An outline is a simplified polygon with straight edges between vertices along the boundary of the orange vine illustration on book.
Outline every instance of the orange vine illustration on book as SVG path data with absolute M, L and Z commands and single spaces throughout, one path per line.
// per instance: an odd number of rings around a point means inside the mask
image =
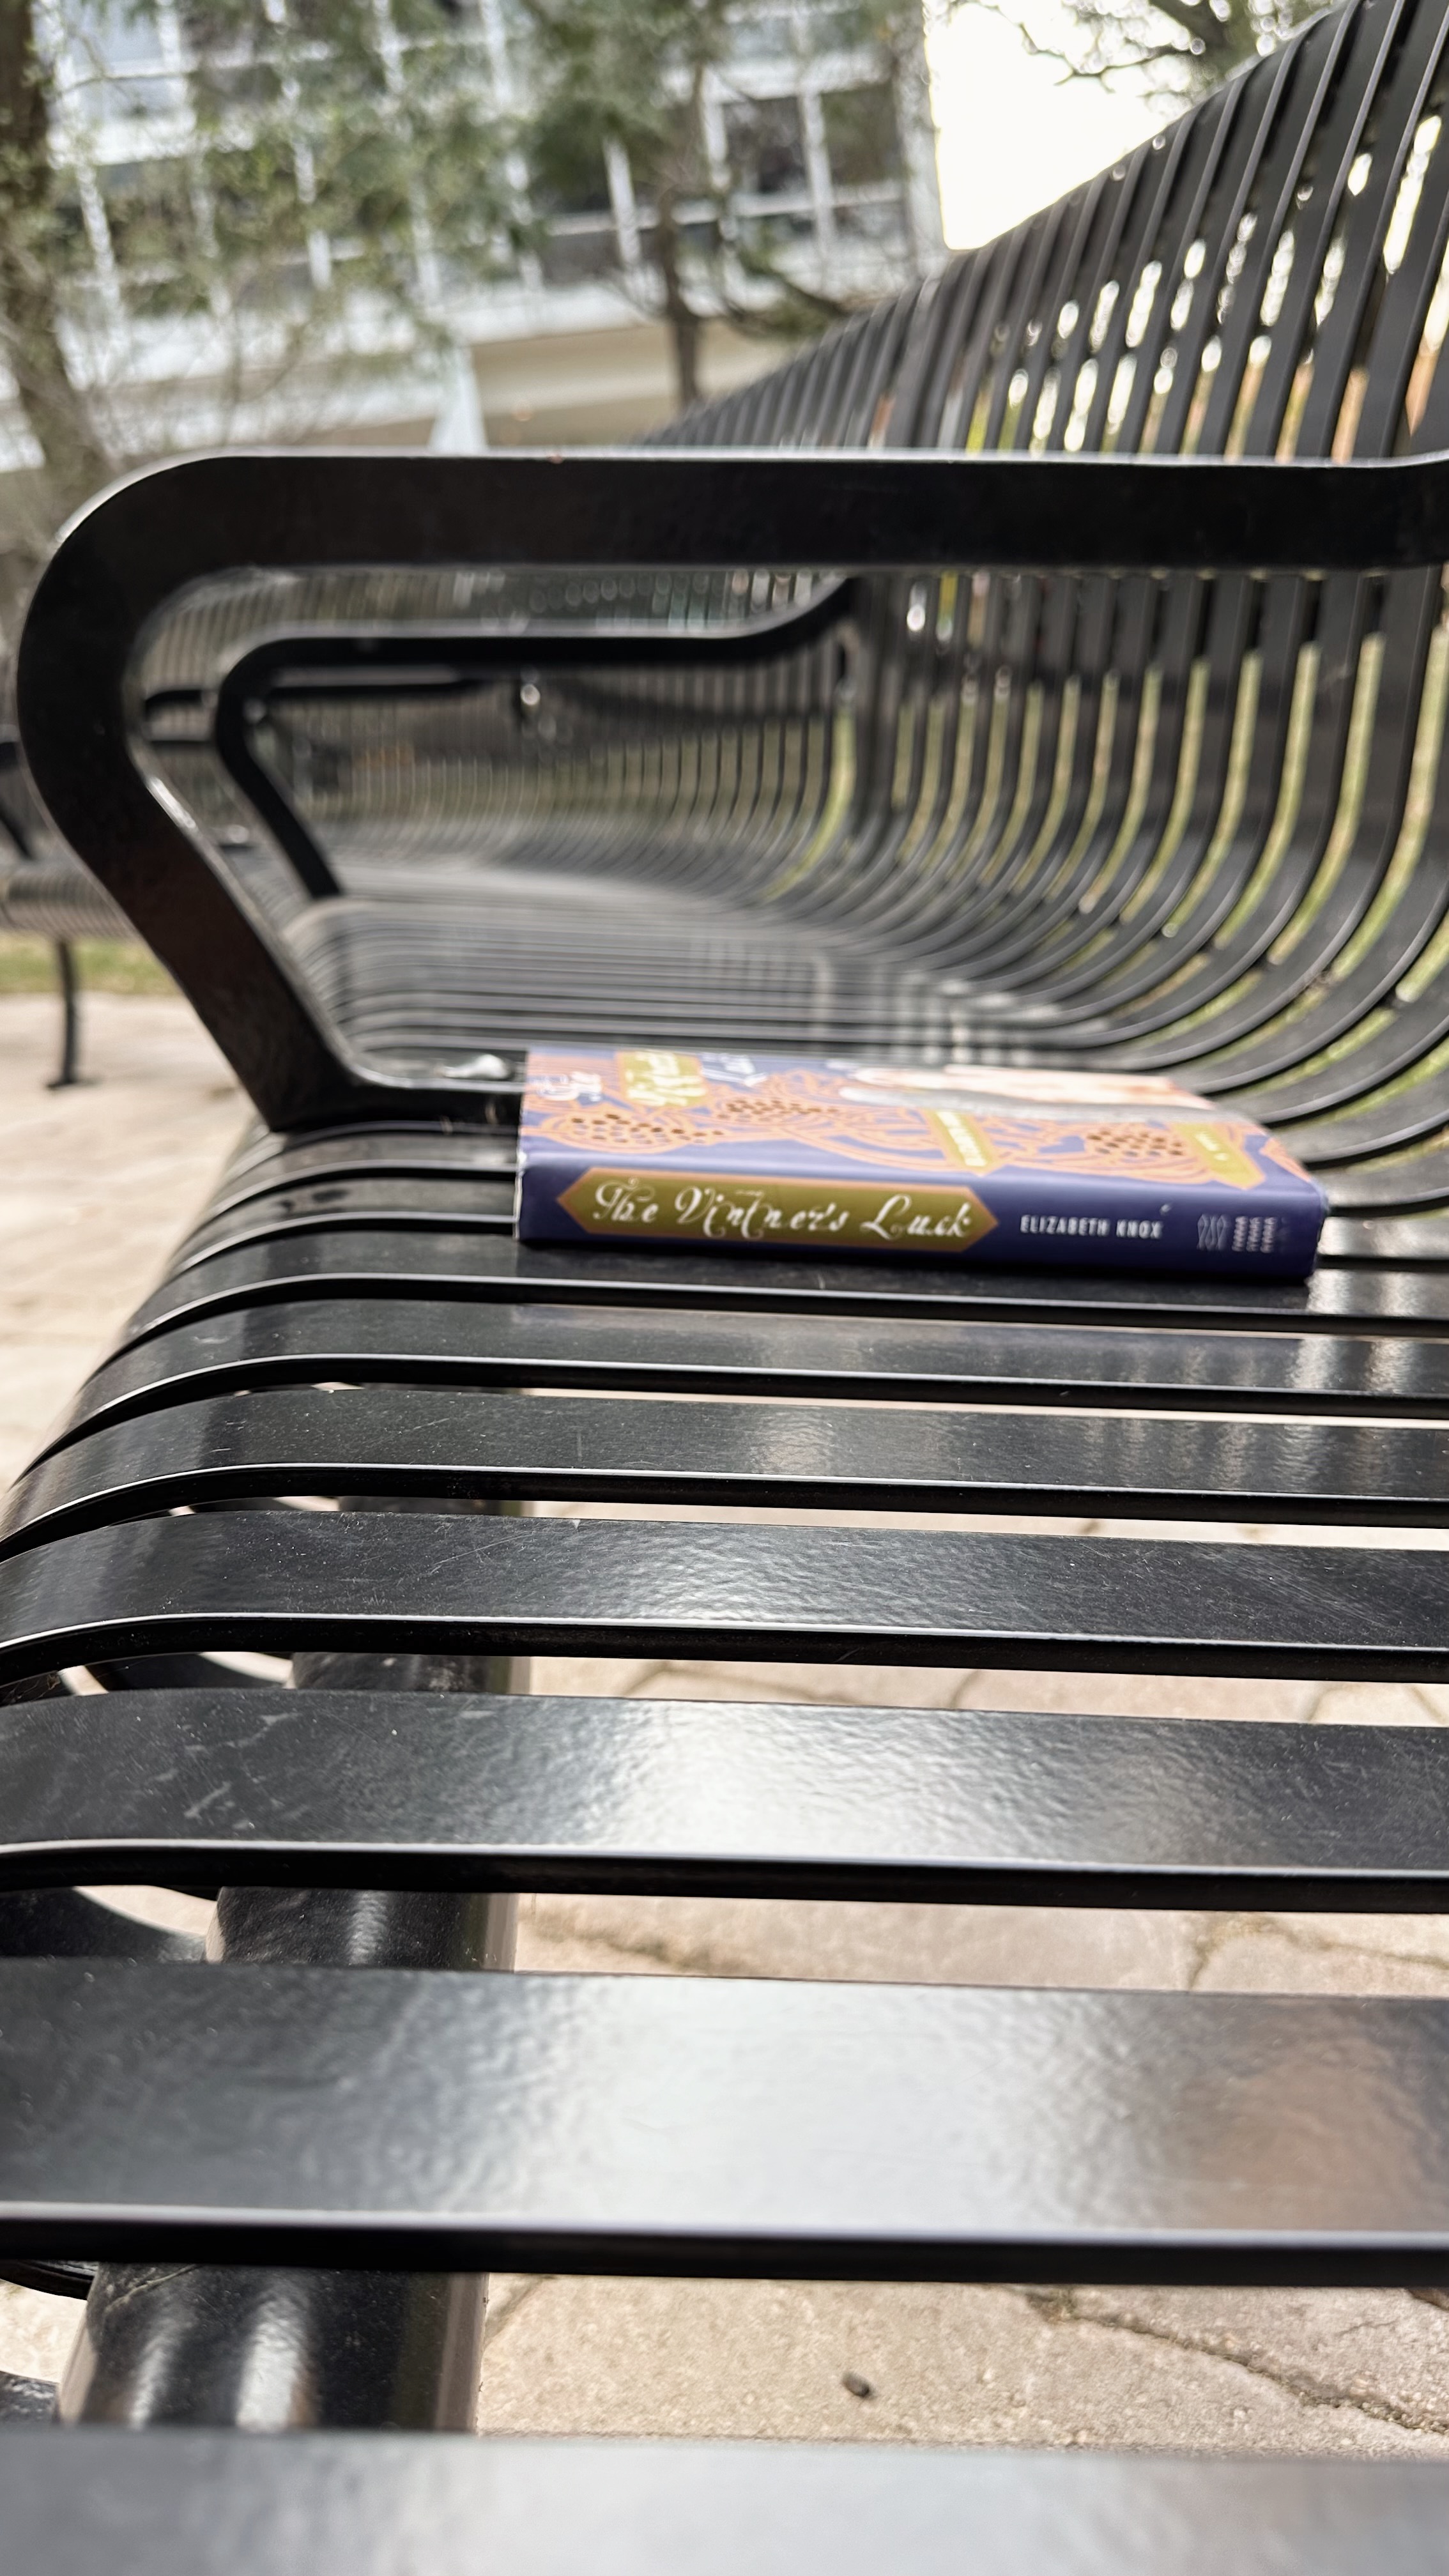
M 942 1163 L 981 1172 L 1009 1165 L 1095 1177 L 1113 1174 L 1163 1184 L 1226 1178 L 1239 1187 L 1253 1187 L 1260 1176 L 1238 1142 L 1243 1122 L 1227 1119 L 1135 1120 L 1016 1114 L 980 1106 L 967 1118 L 922 1104 L 840 1098 L 839 1082 L 817 1085 L 809 1074 L 773 1075 L 747 1092 L 714 1087 L 702 1105 L 678 1105 L 612 1098 L 537 1103 L 531 1118 L 531 1139 L 588 1155 L 643 1160 L 743 1145 L 800 1144 L 877 1168 L 914 1172 Z

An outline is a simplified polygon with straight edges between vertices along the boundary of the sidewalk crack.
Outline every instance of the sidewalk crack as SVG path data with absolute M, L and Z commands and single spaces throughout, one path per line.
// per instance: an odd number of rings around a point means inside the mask
M 1416 2408 L 1360 2383 L 1336 2383 L 1300 2365 L 1278 2361 L 1233 2332 L 1172 2326 L 1127 2308 L 1103 2308 L 1084 2303 L 1071 2285 L 1024 2286 L 1019 2293 L 1029 2307 L 1047 2323 L 1088 2324 L 1229 2363 L 1273 2386 L 1305 2407 L 1352 2411 L 1406 2431 L 1449 2438 L 1449 2414 Z
M 1193 1941 L 1192 1959 L 1186 1982 L 1188 1990 L 1195 1990 L 1226 1942 L 1238 1935 L 1274 1936 L 1302 1954 L 1328 1958 L 1340 1958 L 1357 1954 L 1430 1969 L 1449 1980 L 1449 1958 L 1441 1953 L 1408 1948 L 1364 1954 L 1356 1942 L 1332 1931 L 1319 1931 L 1291 1916 L 1269 1912 L 1240 1911 L 1202 1917 L 1202 1928 Z

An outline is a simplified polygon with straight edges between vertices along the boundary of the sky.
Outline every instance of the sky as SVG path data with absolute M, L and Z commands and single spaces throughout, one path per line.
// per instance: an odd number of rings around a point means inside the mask
M 1029 56 L 1014 28 L 983 6 L 964 5 L 934 29 L 929 45 L 945 240 L 954 247 L 966 247 L 991 238 L 1121 156 L 1165 121 L 1164 112 L 1137 98 L 1107 91 L 1097 82 L 1063 82 L 1060 64 Z M 1050 9 L 1033 6 L 1033 24 L 1040 36 L 1050 35 Z

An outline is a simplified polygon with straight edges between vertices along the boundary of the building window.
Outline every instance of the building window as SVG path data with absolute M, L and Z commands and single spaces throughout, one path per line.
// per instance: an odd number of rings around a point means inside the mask
M 530 148 L 531 196 L 540 213 L 576 216 L 611 213 L 611 201 L 603 137 L 581 129 L 580 120 L 564 115 L 544 121 L 533 137 Z
M 793 96 L 728 103 L 724 113 L 727 155 L 733 184 L 743 196 L 759 198 L 804 193 L 808 182 L 799 102 Z
M 788 11 L 764 9 L 755 15 L 741 18 L 735 24 L 734 41 L 737 58 L 743 62 L 791 62 L 796 50 L 794 21 Z
M 106 167 L 98 175 L 112 249 L 132 309 L 139 315 L 161 316 L 194 311 L 200 300 L 189 254 L 195 234 L 195 212 L 189 168 L 180 160 L 156 160 Z
M 92 121 L 166 114 L 182 106 L 182 84 L 167 61 L 158 27 L 133 13 L 123 0 L 73 0 L 64 13 L 70 63 L 83 112 Z
M 834 186 L 846 189 L 869 186 L 899 178 L 902 158 L 894 98 L 888 85 L 877 84 L 825 93 L 822 100 L 826 146 Z

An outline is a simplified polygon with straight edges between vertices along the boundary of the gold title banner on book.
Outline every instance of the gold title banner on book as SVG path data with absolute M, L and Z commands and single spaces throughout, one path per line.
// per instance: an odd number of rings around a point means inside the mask
M 586 1233 L 619 1237 L 801 1246 L 810 1241 L 893 1251 L 963 1250 L 995 1227 L 996 1219 L 968 1187 L 769 1179 L 739 1179 L 673 1170 L 660 1174 L 592 1168 L 580 1175 L 561 1196 L 559 1205 Z

